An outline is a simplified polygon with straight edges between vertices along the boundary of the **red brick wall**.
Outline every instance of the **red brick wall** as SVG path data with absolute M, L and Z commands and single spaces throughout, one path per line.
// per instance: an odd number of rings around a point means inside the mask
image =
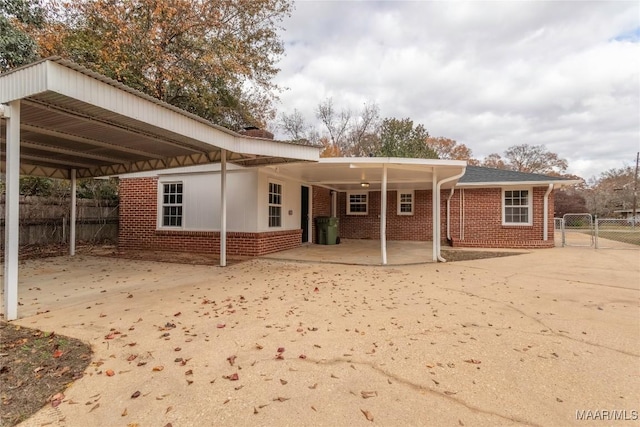
M 543 242 L 543 200 L 547 187 L 536 187 L 533 192 L 533 226 L 502 226 L 502 188 L 466 189 L 464 205 L 464 241 L 460 237 L 460 210 L 461 190 L 456 189 L 450 203 L 450 230 L 453 247 L 521 248 L 554 247 L 554 239 L 553 214 L 548 215 L 548 240 Z M 397 191 L 388 191 L 387 202 L 387 240 L 410 240 L 427 241 L 432 239 L 432 192 L 428 190 L 415 190 L 414 216 L 397 215 Z M 362 239 L 380 239 L 380 192 L 370 191 L 369 197 L 368 215 L 346 215 L 346 193 L 342 192 L 338 194 L 339 234 L 341 238 Z M 330 215 L 330 198 L 328 190 L 314 188 L 314 217 Z M 444 242 L 447 238 L 446 202 L 451 190 L 442 190 L 441 195 L 441 235 Z M 554 212 L 553 193 L 549 197 L 549 212 Z M 321 196 L 323 190 L 326 196 Z
M 502 226 L 502 188 L 464 189 L 464 228 L 463 239 L 461 239 L 460 210 L 461 192 L 457 189 L 451 200 L 451 230 L 452 244 L 457 247 L 520 248 L 554 247 L 554 229 L 553 225 L 554 197 L 552 192 L 549 197 L 548 240 L 543 241 L 543 213 L 544 197 L 547 187 L 535 187 L 533 191 L 533 224 L 529 226 Z
M 312 239 L 313 243 L 317 243 L 317 235 L 315 218 L 320 217 L 326 217 L 331 215 L 331 190 L 322 187 L 312 186 L 312 213 L 313 217 L 312 226 Z
M 432 202 L 431 191 L 421 190 L 416 190 L 414 194 L 415 199 L 414 210 L 414 215 L 397 215 L 397 191 L 391 191 L 387 192 L 387 215 L 386 234 L 388 240 L 408 240 L 427 241 L 432 239 Z M 338 193 L 339 234 L 341 238 L 362 239 L 380 239 L 380 232 L 381 192 L 369 192 L 368 215 L 346 215 L 346 192 Z
M 121 179 L 120 184 L 120 212 L 119 245 L 122 249 L 131 250 L 164 250 L 203 253 L 219 253 L 220 243 L 220 232 L 213 231 L 157 230 L 157 178 L 137 178 L 135 179 Z M 227 255 L 258 256 L 286 249 L 297 247 L 301 245 L 302 229 L 266 232 L 227 232 Z

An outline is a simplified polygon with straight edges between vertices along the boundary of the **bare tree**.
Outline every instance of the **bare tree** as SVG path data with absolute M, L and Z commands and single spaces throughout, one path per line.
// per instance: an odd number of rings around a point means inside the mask
M 293 113 L 289 114 L 283 113 L 280 114 L 277 126 L 291 139 L 294 140 L 308 139 L 308 133 L 310 130 L 310 126 L 306 122 L 300 111 L 296 109 L 294 109 Z
M 331 143 L 335 145 L 342 153 L 346 152 L 348 147 L 345 140 L 347 132 L 349 128 L 352 114 L 350 110 L 342 110 L 338 113 L 334 108 L 332 98 L 328 98 L 319 104 L 316 113 L 317 118 L 322 121 L 328 132 Z
M 372 156 L 378 150 L 380 145 L 379 130 L 380 125 L 379 108 L 376 103 L 366 103 L 358 117 L 352 123 L 347 138 L 347 150 L 344 155 L 362 157 Z
M 510 169 L 515 171 L 544 174 L 549 174 L 553 173 L 560 174 L 565 173 L 568 166 L 567 161 L 561 158 L 555 153 L 548 151 L 544 145 L 531 146 L 527 144 L 522 144 L 509 147 L 504 154 Z

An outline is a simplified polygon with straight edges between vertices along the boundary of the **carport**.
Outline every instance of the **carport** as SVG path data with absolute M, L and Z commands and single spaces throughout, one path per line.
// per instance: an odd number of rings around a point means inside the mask
M 226 162 L 245 166 L 258 166 L 318 160 L 320 150 L 316 147 L 244 136 L 165 103 L 69 61 L 55 57 L 42 60 L 0 75 L 0 125 L 6 127 L 6 134 L 0 131 L 1 141 L 5 148 L 1 160 L 6 172 L 4 272 L 4 313 L 7 320 L 17 319 L 19 196 L 19 176 L 24 175 L 69 179 L 72 187 L 71 204 L 70 255 L 75 253 L 75 218 L 76 178 L 88 178 L 220 162 L 222 171 L 220 209 L 221 213 L 220 266 L 226 266 Z
M 466 168 L 466 161 L 404 158 L 323 158 L 311 166 L 297 163 L 271 167 L 279 174 L 312 185 L 326 188 L 332 191 L 332 216 L 336 216 L 336 193 L 366 189 L 368 191 L 381 191 L 381 206 L 379 218 L 380 236 L 380 256 L 382 265 L 387 265 L 387 191 L 408 188 L 416 190 L 432 190 L 432 261 L 444 261 L 440 254 L 441 228 L 441 190 L 453 190 L 459 178 L 464 175 Z M 446 221 L 448 230 L 449 214 L 448 198 L 447 197 Z

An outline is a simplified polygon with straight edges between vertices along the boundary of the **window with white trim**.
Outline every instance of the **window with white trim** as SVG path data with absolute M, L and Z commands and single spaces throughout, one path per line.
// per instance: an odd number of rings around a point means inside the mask
M 347 192 L 347 215 L 367 215 L 368 211 L 368 192 Z
M 397 215 L 413 215 L 414 211 L 414 190 L 398 190 L 397 195 Z
M 274 182 L 269 182 L 268 205 L 268 223 L 269 227 L 281 227 L 282 219 L 282 185 Z
M 168 182 L 166 183 L 162 183 L 162 221 L 161 223 L 163 227 L 182 227 L 183 223 L 183 182 Z
M 508 190 L 503 190 L 503 225 L 532 225 L 532 191 L 529 189 L 510 189 Z

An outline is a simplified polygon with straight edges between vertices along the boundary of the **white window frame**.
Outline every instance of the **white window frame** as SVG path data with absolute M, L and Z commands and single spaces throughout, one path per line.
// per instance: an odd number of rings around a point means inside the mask
M 158 181 L 158 216 L 157 227 L 163 229 L 184 229 L 185 225 L 185 201 L 184 182 L 179 180 Z M 180 214 L 175 216 L 180 218 L 180 225 L 165 225 L 165 207 L 175 207 L 180 209 Z M 181 185 L 181 193 L 175 193 L 176 197 L 176 201 L 165 203 L 165 185 Z M 172 192 L 167 195 L 171 196 Z
M 361 216 L 368 215 L 369 193 L 368 191 L 350 191 L 352 192 L 347 192 L 346 197 L 346 215 L 359 215 Z M 351 196 L 364 196 L 365 200 L 364 203 L 360 202 L 353 203 L 360 205 L 365 204 L 365 212 L 359 211 L 352 211 Z
M 502 225 L 507 226 L 531 226 L 533 223 L 532 219 L 533 217 L 533 188 L 529 187 L 518 187 L 514 188 L 503 188 L 501 198 L 502 196 Z M 507 216 L 507 208 L 514 208 L 523 207 L 527 207 L 527 222 L 509 222 L 506 220 Z M 513 192 L 516 191 L 527 191 L 527 204 L 519 205 L 510 205 L 508 206 L 506 202 L 507 192 Z
M 415 205 L 415 190 L 397 190 L 397 215 L 414 215 Z M 412 196 L 410 202 L 405 201 L 401 202 L 403 194 Z M 410 211 L 401 211 L 402 205 L 410 205 Z
M 282 228 L 283 216 L 283 199 L 284 185 L 280 182 L 269 180 L 268 183 L 268 187 L 267 196 L 268 200 L 267 213 L 267 224 L 269 228 Z M 272 208 L 279 208 L 279 216 L 272 216 Z M 278 225 L 272 225 L 271 220 L 273 218 L 278 218 Z M 272 192 L 272 185 L 278 187 L 279 193 Z M 272 199 L 272 194 L 279 197 Z

